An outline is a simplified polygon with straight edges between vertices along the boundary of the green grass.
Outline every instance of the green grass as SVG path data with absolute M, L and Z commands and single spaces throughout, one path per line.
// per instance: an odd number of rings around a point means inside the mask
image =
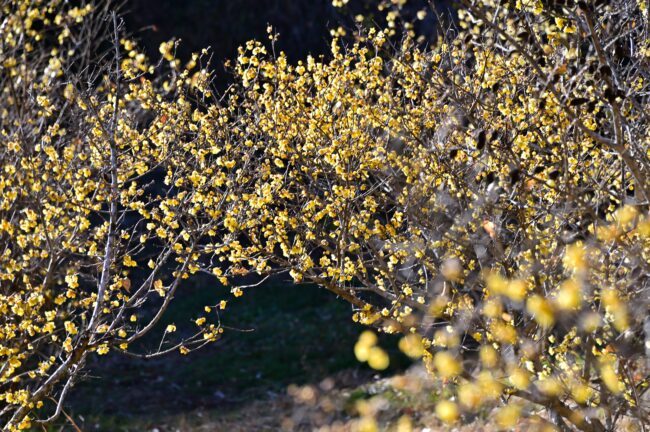
M 350 305 L 318 287 L 275 283 L 250 289 L 240 299 L 230 296 L 227 289 L 200 280 L 178 295 L 159 330 L 164 329 L 168 323 L 176 323 L 179 332 L 193 328 L 191 321 L 201 314 L 204 304 L 214 304 L 223 297 L 229 299 L 227 310 L 221 316 L 222 324 L 229 328 L 219 342 L 187 356 L 176 354 L 150 361 L 133 360 L 114 354 L 91 364 L 91 375 L 77 386 L 69 405 L 69 412 L 77 422 L 83 423 L 83 430 L 140 430 L 152 421 L 198 410 L 226 412 L 252 400 L 266 398 L 275 393 L 285 393 L 287 385 L 317 382 L 336 372 L 356 368 L 370 376 L 373 372 L 354 358 L 353 347 L 363 327 L 352 322 Z M 395 351 L 395 338 L 383 335 L 379 342 L 390 351 L 392 364 L 387 373 L 392 373 L 409 363 Z M 151 336 L 143 345 L 157 345 L 157 339 Z

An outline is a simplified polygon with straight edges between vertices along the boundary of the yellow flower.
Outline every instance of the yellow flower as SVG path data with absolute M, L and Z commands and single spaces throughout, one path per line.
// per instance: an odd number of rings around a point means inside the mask
M 529 373 L 525 370 L 521 368 L 515 368 L 510 372 L 509 380 L 513 387 L 520 390 L 524 390 L 528 388 L 530 381 L 530 377 Z
M 77 327 L 76 326 L 73 322 L 69 321 L 65 321 L 64 324 L 64 326 L 66 330 L 69 334 L 74 335 L 78 333 Z
M 410 334 L 400 339 L 398 346 L 400 350 L 408 356 L 412 358 L 419 358 L 423 355 L 424 351 L 424 346 L 423 348 L 421 337 L 415 334 Z
M 457 392 L 459 401 L 463 406 L 469 409 L 475 409 L 479 407 L 482 403 L 483 397 L 480 387 L 474 383 L 467 383 L 460 385 Z
M 459 417 L 459 412 L 457 404 L 448 400 L 444 400 L 437 403 L 435 407 L 435 413 L 438 418 L 442 421 L 446 423 L 453 423 L 457 421 Z
M 384 350 L 377 346 L 374 346 L 369 349 L 368 356 L 368 365 L 372 368 L 376 370 L 382 370 L 386 369 L 389 365 L 390 361 L 388 354 Z
M 69 337 L 68 337 L 64 340 L 63 345 L 63 347 L 66 352 L 71 352 L 73 348 L 72 345 L 72 339 Z
M 492 346 L 486 345 L 482 345 L 479 351 L 479 357 L 484 367 L 489 368 L 494 368 L 498 364 L 499 356 L 496 350 Z
M 527 300 L 526 305 L 527 310 L 540 325 L 544 327 L 550 327 L 554 324 L 555 320 L 553 309 L 551 304 L 543 297 L 538 295 L 534 295 Z
M 496 421 L 500 428 L 511 428 L 515 426 L 520 418 L 521 414 L 521 405 L 511 403 L 506 406 L 498 410 L 496 416 Z
M 356 357 L 358 361 L 363 362 L 367 362 L 370 356 L 370 352 L 371 348 L 375 346 L 377 342 L 377 337 L 375 333 L 367 330 L 362 332 L 357 342 L 354 347 L 354 352 Z
M 555 296 L 555 303 L 561 310 L 574 310 L 579 308 L 582 302 L 582 296 L 580 283 L 574 279 L 568 279 L 561 284 Z
M 441 377 L 446 378 L 451 378 L 459 375 L 462 371 L 462 367 L 460 362 L 450 353 L 446 351 L 440 351 L 435 354 L 433 360 L 434 365 Z
M 587 265 L 586 254 L 586 250 L 582 242 L 577 242 L 566 247 L 565 252 L 563 259 L 564 266 L 569 270 L 576 272 L 585 270 Z
M 610 358 L 606 358 L 601 361 L 600 368 L 600 375 L 607 388 L 614 394 L 619 394 L 625 389 L 625 385 L 620 381 L 616 372 L 613 362 Z
M 160 297 L 164 297 L 166 293 L 165 292 L 163 285 L 163 282 L 159 279 L 158 279 L 154 281 L 153 286 L 154 290 L 158 293 Z

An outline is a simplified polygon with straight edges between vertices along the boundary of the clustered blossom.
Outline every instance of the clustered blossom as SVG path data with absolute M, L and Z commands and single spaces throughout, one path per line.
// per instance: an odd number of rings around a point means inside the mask
M 128 346 L 156 328 L 182 281 L 202 270 L 221 277 L 223 265 L 218 260 L 235 240 L 225 228 L 231 201 L 239 199 L 236 190 L 249 181 L 235 165 L 251 157 L 248 147 L 229 138 L 233 113 L 228 106 L 207 103 L 212 97 L 208 51 L 198 53 L 184 66 L 170 54 L 175 42 L 162 44 L 163 62 L 154 67 L 133 41 L 122 37 L 121 22 L 104 2 L 74 8 L 66 1 L 5 1 L 0 4 L 0 223 L 0 414 L 5 429 L 29 428 L 33 412 L 60 414 L 60 406 L 91 352 L 104 355 L 113 350 L 148 357 L 174 351 L 187 352 L 219 338 L 222 331 L 218 313 L 227 303 L 216 297 L 175 340 L 175 325 L 167 325 L 157 352 L 135 353 Z M 59 400 L 55 409 L 48 405 L 53 395 Z
M 452 383 L 453 397 L 440 404 L 440 417 L 453 423 L 462 413 L 515 396 L 545 407 L 558 426 L 568 422 L 583 430 L 597 430 L 626 415 L 647 421 L 641 395 L 648 389 L 647 350 L 648 272 L 650 221 L 648 215 L 649 133 L 646 109 L 648 97 L 648 57 L 641 48 L 649 31 L 645 5 L 627 1 L 619 8 L 578 4 L 546 9 L 541 2 L 517 2 L 511 6 L 490 2 L 469 3 L 460 13 L 459 34 L 442 36 L 437 44 L 423 49 L 409 36 L 396 48 L 387 32 L 370 30 L 349 46 L 333 39 L 330 57 L 289 64 L 285 56 L 270 57 L 261 43 L 251 42 L 242 50 L 235 69 L 241 80 L 240 101 L 246 135 L 264 163 L 264 176 L 238 212 L 248 241 L 241 260 L 289 270 L 295 282 L 311 282 L 325 287 L 356 306 L 355 320 L 419 338 L 430 373 Z M 357 347 L 360 361 L 374 361 L 384 369 L 382 353 L 362 336 Z M 515 421 L 520 411 L 509 408 L 502 417 Z
M 505 402 L 498 415 L 505 428 L 524 414 L 517 397 L 545 408 L 555 426 L 601 431 L 625 416 L 648 422 L 648 307 L 650 251 L 650 164 L 648 10 L 645 2 L 549 5 L 539 1 L 466 1 L 454 32 L 441 33 L 437 41 L 423 48 L 411 26 L 398 44 L 394 22 L 407 1 L 380 3 L 390 14 L 387 29 L 366 29 L 348 44 L 334 34 L 329 55 L 290 63 L 285 55 L 256 40 L 241 47 L 234 67 L 235 83 L 219 98 L 211 87 L 208 50 L 194 55 L 185 66 L 175 55 L 175 40 L 160 45 L 161 63 L 154 67 L 133 41 L 123 38 L 117 17 L 107 20 L 103 3 L 75 8 L 60 0 L 38 2 L 7 0 L 2 3 L 0 63 L 0 291 L 0 417 L 8 429 L 26 428 L 46 410 L 46 397 L 63 398 L 89 353 L 130 352 L 128 345 L 154 329 L 183 281 L 199 271 L 212 274 L 238 298 L 249 288 L 236 285 L 238 275 L 288 272 L 296 283 L 316 283 L 354 305 L 353 320 L 404 336 L 399 348 L 412 357 L 422 358 L 432 375 L 443 380 L 450 392 L 434 409 L 440 419 L 453 424 L 464 413 Z M 217 298 L 190 322 L 194 332 L 182 332 L 180 323 L 167 325 L 156 355 L 179 350 L 182 354 L 220 337 L 219 313 L 227 302 Z M 364 333 L 354 350 L 358 358 L 381 370 L 390 361 L 371 333 Z M 94 37 L 81 49 L 76 42 L 92 29 Z M 97 56 L 105 63 L 90 68 Z M 114 41 L 107 50 L 99 42 Z

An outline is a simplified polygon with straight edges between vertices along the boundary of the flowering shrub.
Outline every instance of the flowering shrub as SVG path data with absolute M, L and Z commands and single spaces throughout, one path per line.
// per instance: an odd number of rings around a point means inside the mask
M 439 403 L 434 412 L 449 424 L 487 404 L 505 403 L 501 417 L 514 423 L 521 413 L 512 401 L 519 397 L 547 409 L 549 420 L 559 429 L 612 430 L 623 416 L 647 423 L 648 267 L 650 263 L 648 77 L 650 55 L 647 3 L 628 0 L 613 7 L 606 2 L 466 1 L 455 29 L 441 33 L 438 42 L 423 48 L 411 30 L 395 45 L 395 24 L 385 30 L 367 29 L 350 45 L 333 36 L 330 56 L 289 64 L 284 54 L 272 50 L 276 36 L 270 28 L 271 47 L 252 41 L 242 48 L 233 69 L 236 81 L 219 99 L 210 87 L 209 52 L 198 53 L 184 67 L 174 55 L 174 40 L 160 46 L 162 61 L 154 66 L 123 33 L 118 17 L 103 3 L 74 7 L 63 1 L 32 2 L 6 0 L 2 3 L 0 179 L 0 350 L 0 414 L 6 429 L 25 428 L 38 417 L 46 422 L 60 413 L 62 402 L 90 353 L 104 354 L 113 349 L 131 354 L 128 345 L 154 329 L 184 279 L 199 271 L 211 272 L 225 285 L 232 276 L 288 271 L 295 281 L 317 283 L 355 306 L 354 320 L 405 336 L 400 348 L 414 357 L 422 357 L 430 372 L 448 385 L 452 395 Z M 176 325 L 166 327 L 157 354 L 194 348 L 219 338 L 218 303 L 207 306 L 192 337 L 174 340 Z M 387 367 L 387 355 L 367 335 L 355 348 L 359 357 L 380 369 Z M 390 9 L 394 23 L 403 1 Z M 246 287 L 234 286 L 233 294 L 240 296 Z
M 173 323 L 163 330 L 158 351 L 141 353 L 131 351 L 128 346 L 154 329 L 183 281 L 200 270 L 222 275 L 217 257 L 232 238 L 224 234 L 224 215 L 248 177 L 242 174 L 251 150 L 227 137 L 235 128 L 226 127 L 234 113 L 214 103 L 207 64 L 209 53 L 196 54 L 185 67 L 174 57 L 174 41 L 161 46 L 162 61 L 153 66 L 132 40 L 126 39 L 119 19 L 106 2 L 86 3 L 73 7 L 69 2 L 8 0 L 1 3 L 0 55 L 0 325 L 0 418 L 5 429 L 29 428 L 33 411 L 45 423 L 59 415 L 65 397 L 91 353 L 103 355 L 114 349 L 132 355 L 151 357 L 175 350 L 184 353 L 217 339 L 222 330 L 214 310 L 224 309 L 225 300 L 205 307 L 181 338 Z
M 543 406 L 556 427 L 610 431 L 624 415 L 648 421 L 643 395 L 648 385 L 647 355 L 648 267 L 650 220 L 647 214 L 649 165 L 647 11 L 644 3 L 551 6 L 536 2 L 483 2 L 468 2 L 459 15 L 459 32 L 442 35 L 436 45 L 421 49 L 409 36 L 396 48 L 383 31 L 371 30 L 349 47 L 333 39 L 330 60 L 309 58 L 290 66 L 283 55 L 269 56 L 262 44 L 251 42 L 241 53 L 235 68 L 240 80 L 245 139 L 258 149 L 264 172 L 257 187 L 242 205 L 237 224 L 250 240 L 240 260 L 289 270 L 295 282 L 313 281 L 357 306 L 354 320 L 407 334 L 404 349 L 422 355 L 432 373 L 454 386 L 454 397 L 441 402 L 438 410 L 445 421 L 455 422 L 463 412 L 515 396 Z M 516 420 L 517 410 L 508 407 L 507 417 Z

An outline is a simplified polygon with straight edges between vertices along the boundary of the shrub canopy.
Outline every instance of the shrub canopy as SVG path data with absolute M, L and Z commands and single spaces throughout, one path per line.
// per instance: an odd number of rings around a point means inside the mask
M 41 417 L 48 395 L 62 399 L 90 352 L 129 351 L 128 345 L 153 329 L 184 279 L 199 271 L 211 272 L 226 284 L 249 272 L 265 276 L 287 270 L 295 281 L 316 283 L 355 305 L 354 320 L 403 335 L 402 350 L 425 361 L 431 373 L 451 384 L 453 397 L 440 403 L 438 416 L 452 423 L 463 412 L 506 401 L 505 417 L 517 418 L 516 396 L 544 407 L 556 427 L 610 431 L 623 416 L 647 423 L 648 351 L 648 300 L 650 253 L 650 164 L 648 8 L 645 2 L 627 1 L 616 4 L 466 1 L 456 25 L 425 47 L 407 24 L 402 40 L 394 25 L 401 3 L 393 7 L 387 30 L 365 29 L 346 42 L 334 35 L 330 55 L 290 64 L 283 52 L 275 54 L 273 29 L 269 29 L 270 43 L 248 42 L 233 65 L 235 83 L 220 97 L 210 87 L 209 52 L 197 53 L 185 67 L 174 55 L 174 41 L 161 45 L 162 62 L 154 67 L 122 33 L 118 19 L 101 4 L 79 8 L 54 0 L 42 4 L 10 0 L 3 2 L 1 110 L 0 235 L 5 248 L 0 257 L 0 359 L 0 396 L 7 404 L 0 412 L 8 427 L 26 427 L 33 416 Z M 166 328 L 157 354 L 179 349 L 183 352 L 219 337 L 217 305 L 208 305 L 192 337 L 170 342 L 175 326 Z M 247 287 L 235 285 L 232 292 L 239 297 Z

